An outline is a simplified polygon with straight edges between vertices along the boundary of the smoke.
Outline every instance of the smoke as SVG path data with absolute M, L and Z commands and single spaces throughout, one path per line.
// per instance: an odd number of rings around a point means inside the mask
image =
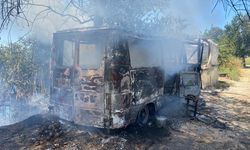
M 48 111 L 49 102 L 49 98 L 41 94 L 31 96 L 24 99 L 16 99 L 15 96 L 10 93 L 6 94 L 5 93 L 5 98 L 1 97 L 0 102 L 0 126 L 2 126 L 12 124 L 23 120 L 33 115 L 47 113 Z
M 27 3 L 24 9 L 24 16 L 17 19 L 17 25 L 21 28 L 26 28 L 28 35 L 41 41 L 47 43 L 51 43 L 53 33 L 59 30 L 74 28 L 78 28 L 98 26 L 106 26 L 112 28 L 119 28 L 137 33 L 144 33 L 157 35 L 162 33 L 174 36 L 182 30 L 183 26 L 183 20 L 179 18 L 175 18 L 167 13 L 165 9 L 171 6 L 168 1 L 162 0 L 151 1 L 129 0 L 122 1 L 102 0 L 104 1 L 96 0 L 94 1 L 82 0 L 81 3 L 77 1 L 42 0 L 44 1 L 34 0 L 30 3 Z
M 164 38 L 166 37 L 156 40 L 154 36 L 151 40 L 144 39 L 140 39 L 139 42 L 130 44 L 130 55 L 131 63 L 132 67 L 138 68 L 139 67 L 150 67 L 159 66 L 166 74 L 166 76 L 171 76 L 177 73 L 182 70 L 185 66 L 186 61 L 186 57 L 184 49 L 185 49 L 184 44 L 184 39 Z
M 13 36 L 22 36 L 24 31 L 20 34 L 16 30 L 24 30 L 30 34 L 26 34 L 46 43 L 51 43 L 52 39 L 52 35 L 55 31 L 72 28 L 77 28 L 99 26 L 107 26 L 113 28 L 120 28 L 138 33 L 142 33 L 178 37 L 189 36 L 191 35 L 196 37 L 201 35 L 203 31 L 211 26 L 220 26 L 225 18 L 225 14 L 215 8 L 213 12 L 212 11 L 216 1 L 210 0 L 184 0 L 180 1 L 170 0 L 156 0 L 152 1 L 130 0 L 119 1 L 107 0 L 66 0 L 62 1 L 58 0 L 44 0 L 42 1 L 36 0 L 28 1 L 24 4 L 24 13 L 18 18 L 16 24 L 12 27 L 13 33 L 12 31 Z
M 204 31 L 212 26 L 222 26 L 225 20 L 226 14 L 222 11 L 223 9 L 220 10 L 216 8 L 222 6 L 216 6 L 218 7 L 214 8 L 216 1 L 217 0 L 185 0 L 179 1 L 171 0 L 170 2 L 170 6 L 168 10 L 168 12 L 171 16 L 184 19 L 185 20 L 186 26 L 185 32 L 190 35 L 191 34 L 198 36 L 200 36 Z
M 17 19 L 17 23 L 13 28 L 25 29 L 32 37 L 37 39 L 46 43 L 51 43 L 52 39 L 52 35 L 55 31 L 72 28 L 78 28 L 98 26 L 107 26 L 113 28 L 121 28 L 132 32 L 178 37 L 186 36 L 188 35 L 199 36 L 204 30 L 212 25 L 216 25 L 220 24 L 224 14 L 216 10 L 212 13 L 214 2 L 210 0 L 192 0 L 192 3 L 188 0 L 179 1 L 171 0 L 158 0 L 152 1 L 130 0 L 119 1 L 107 0 L 96 0 L 92 1 L 88 0 L 67 0 L 63 1 L 57 0 L 45 0 L 41 1 L 37 0 L 33 0 L 25 4 L 24 11 L 24 15 Z M 11 34 L 17 34 L 16 32 Z
M 37 93 L 32 95 L 28 95 L 23 97 L 18 97 L 17 92 L 15 86 L 9 86 L 11 85 L 5 83 L 5 79 L 4 81 L 1 76 L 0 79 L 0 126 L 2 126 L 12 124 L 23 120 L 33 115 L 47 113 L 48 111 L 49 101 L 49 97 L 45 95 L 47 94 Z M 24 93 L 20 93 L 18 94 L 22 94 Z
M 27 14 L 28 18 L 34 18 L 35 21 L 33 25 L 32 36 L 42 42 L 51 43 L 53 33 L 59 30 L 78 27 L 84 27 L 98 25 L 107 26 L 111 28 L 119 28 L 136 33 L 150 35 L 158 35 L 178 40 L 170 40 L 166 43 L 157 44 L 153 44 L 152 49 L 166 49 L 163 54 L 159 54 L 155 51 L 148 54 L 151 56 L 164 56 L 165 60 L 177 59 L 183 57 L 183 52 L 181 51 L 184 39 L 189 35 L 199 35 L 202 28 L 201 23 L 206 24 L 212 20 L 207 18 L 209 18 L 213 5 L 210 0 L 201 1 L 195 0 L 191 3 L 187 0 L 183 0 L 181 3 L 173 0 L 157 0 L 153 2 L 137 0 L 114 1 L 110 0 L 98 1 L 100 0 L 90 1 L 86 0 L 80 1 L 73 1 L 73 4 L 69 3 L 70 1 L 45 0 L 45 1 L 34 0 L 32 5 L 28 8 Z M 171 67 L 170 62 L 165 61 L 163 67 L 164 68 L 168 68 L 168 72 L 177 72 L 183 68 L 182 66 Z M 81 24 L 80 22 L 91 18 L 91 14 L 95 16 L 91 21 L 86 24 Z M 50 6 L 52 10 L 49 10 L 44 13 L 40 13 L 47 9 L 45 6 Z M 73 16 L 81 20 L 81 21 L 71 17 Z M 152 58 L 147 60 L 152 62 Z M 138 65 L 141 62 L 137 61 Z M 145 46 L 145 43 L 141 44 Z M 75 7 L 76 5 L 80 7 Z

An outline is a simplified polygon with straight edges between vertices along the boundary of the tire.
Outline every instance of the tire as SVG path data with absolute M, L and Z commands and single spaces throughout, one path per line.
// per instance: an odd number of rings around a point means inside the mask
M 142 110 L 138 113 L 137 120 L 137 124 L 140 126 L 146 126 L 148 124 L 150 116 L 149 110 L 147 106 L 145 106 L 145 107 L 141 109 Z

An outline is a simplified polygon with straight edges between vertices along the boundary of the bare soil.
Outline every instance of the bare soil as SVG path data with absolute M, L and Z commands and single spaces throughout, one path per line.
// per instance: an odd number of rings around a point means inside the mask
M 199 109 L 199 113 L 197 117 L 192 119 L 180 113 L 176 113 L 177 117 L 173 117 L 168 121 L 166 126 L 162 128 L 158 128 L 153 125 L 143 128 L 136 126 L 129 126 L 128 128 L 115 131 L 109 134 L 104 130 L 79 126 L 51 115 L 39 115 L 33 116 L 21 122 L 12 125 L 6 126 L 0 128 L 0 150 L 23 149 L 29 149 L 33 150 L 48 149 L 79 150 L 82 149 L 103 149 L 107 150 L 112 149 L 127 149 L 131 150 L 136 149 L 163 150 L 167 149 L 171 150 L 194 149 L 214 150 L 215 149 L 237 149 L 250 150 L 250 69 L 242 69 L 242 76 L 238 82 L 232 81 L 221 77 L 219 84 L 219 89 L 204 90 L 201 95 L 206 105 L 201 105 Z M 168 113 L 164 109 L 162 112 Z

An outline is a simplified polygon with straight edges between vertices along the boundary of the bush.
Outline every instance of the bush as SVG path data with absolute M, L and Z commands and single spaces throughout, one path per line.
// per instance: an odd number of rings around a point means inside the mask
M 15 43 L 5 46 L 0 46 L 0 69 L 1 83 L 5 83 L 5 89 L 12 89 L 15 93 L 16 95 L 21 97 L 24 96 L 31 94 L 34 86 L 34 82 L 33 78 L 36 71 L 36 67 L 32 60 L 32 52 L 30 43 L 18 42 L 19 43 Z
M 231 60 L 226 62 L 226 63 L 219 67 L 219 69 L 220 73 L 225 74 L 231 79 L 234 80 L 238 81 L 240 76 L 240 70 L 242 66 L 242 62 L 241 59 L 233 56 L 232 57 L 231 56 L 229 60 Z
M 250 57 L 247 57 L 245 60 L 247 66 L 250 66 Z

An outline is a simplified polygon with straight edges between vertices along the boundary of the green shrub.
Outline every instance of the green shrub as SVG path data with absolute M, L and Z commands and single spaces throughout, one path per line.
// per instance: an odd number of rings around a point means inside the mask
M 250 66 L 250 57 L 247 57 L 245 60 L 247 66 Z
M 242 62 L 241 59 L 233 56 L 232 57 L 231 56 L 229 60 L 231 61 L 228 61 L 223 65 L 219 67 L 219 72 L 222 74 L 226 74 L 230 79 L 238 81 L 236 80 L 239 80 L 240 74 L 240 70 L 242 66 Z

